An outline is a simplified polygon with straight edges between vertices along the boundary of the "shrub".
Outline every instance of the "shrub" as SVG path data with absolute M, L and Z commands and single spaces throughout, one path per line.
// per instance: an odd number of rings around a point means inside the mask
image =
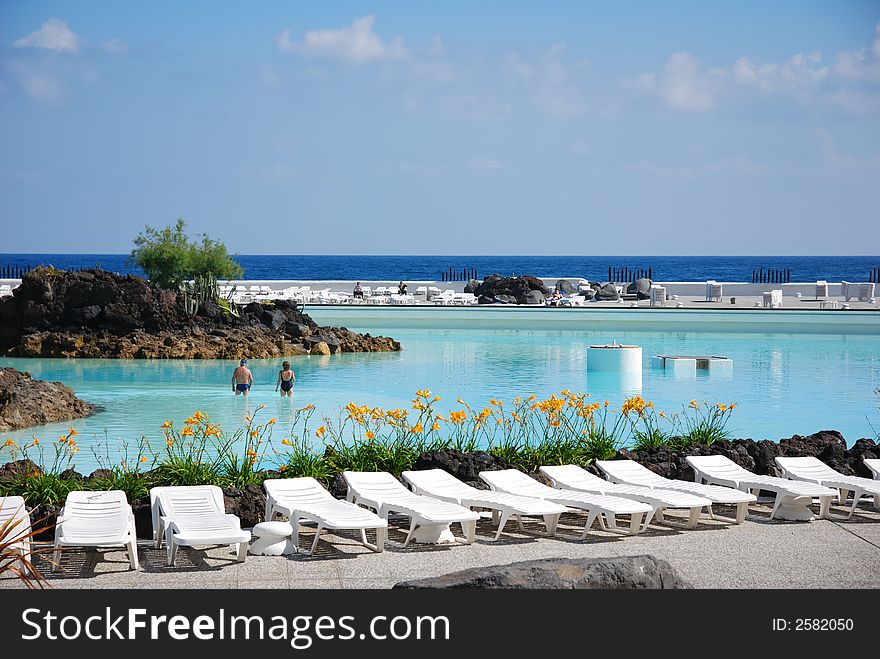
M 36 506 L 43 504 L 57 505 L 63 504 L 69 491 L 83 489 L 80 480 L 71 476 L 73 469 L 73 460 L 79 449 L 74 438 L 78 433 L 72 426 L 67 433 L 60 436 L 58 440 L 52 443 L 54 455 L 52 462 L 46 467 L 44 446 L 37 437 L 30 443 L 19 445 L 10 439 L 4 444 L 4 448 L 9 448 L 12 460 L 20 459 L 34 462 L 40 467 L 28 473 L 19 473 L 10 480 L 0 483 L 0 496 L 22 496 L 29 505 Z M 31 456 L 35 452 L 39 454 L 37 461 L 32 461 Z
M 148 226 L 134 240 L 135 247 L 131 253 L 131 260 L 143 270 L 150 281 L 161 287 L 175 290 L 179 288 L 184 280 L 191 279 L 200 276 L 227 279 L 239 278 L 244 274 L 241 266 L 232 259 L 223 243 L 211 239 L 203 233 L 200 242 L 190 239 L 184 231 L 186 225 L 182 218 L 178 218 L 176 225 L 158 229 Z
M 682 450 L 694 445 L 710 445 L 717 441 L 728 439 L 729 435 L 726 426 L 736 404 L 709 403 L 692 400 L 682 413 L 675 416 L 679 426 L 678 432 L 668 440 L 668 445 L 674 450 Z

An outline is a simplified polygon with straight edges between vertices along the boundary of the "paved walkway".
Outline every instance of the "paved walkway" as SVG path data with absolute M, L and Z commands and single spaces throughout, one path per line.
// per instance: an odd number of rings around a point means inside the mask
M 498 542 L 490 542 L 491 524 L 487 518 L 478 525 L 478 540 L 474 545 L 400 547 L 404 534 L 395 522 L 389 532 L 391 543 L 382 554 L 374 554 L 359 544 L 356 533 L 324 534 L 314 558 L 297 554 L 285 557 L 248 556 L 244 564 L 237 563 L 229 547 L 202 549 L 181 548 L 175 567 L 165 567 L 165 552 L 143 542 L 140 546 L 141 570 L 132 573 L 122 550 L 97 551 L 70 549 L 63 554 L 61 571 L 49 576 L 53 588 L 389 588 L 399 581 L 434 576 L 481 565 L 492 565 L 550 557 L 577 558 L 651 554 L 667 560 L 697 588 L 880 588 L 880 513 L 864 503 L 849 522 L 841 518 L 843 508 L 832 508 L 833 518 L 809 523 L 769 521 L 769 505 L 753 506 L 745 523 L 737 526 L 703 518 L 696 530 L 682 530 L 654 524 L 644 534 L 629 538 L 593 529 L 586 541 L 543 537 L 518 530 L 514 523 Z M 581 532 L 584 516 L 568 514 L 562 517 L 559 532 L 570 535 Z M 20 583 L 6 574 L 0 576 L 0 589 L 21 587 Z M 540 531 L 540 525 L 526 524 L 527 531 Z M 312 542 L 307 531 L 300 542 Z

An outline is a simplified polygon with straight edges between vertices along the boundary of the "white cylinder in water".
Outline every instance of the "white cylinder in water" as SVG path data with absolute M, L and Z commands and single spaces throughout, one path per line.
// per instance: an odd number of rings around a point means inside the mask
M 615 345 L 598 345 L 590 346 L 588 350 L 587 365 L 588 373 L 601 374 L 604 381 L 608 375 L 623 389 L 641 389 L 642 383 L 642 348 L 638 346 Z

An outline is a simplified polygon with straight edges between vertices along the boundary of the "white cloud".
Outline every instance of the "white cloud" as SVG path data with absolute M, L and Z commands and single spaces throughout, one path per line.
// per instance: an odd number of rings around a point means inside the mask
M 30 47 L 47 49 L 56 51 L 77 53 L 82 43 L 81 38 L 74 33 L 65 22 L 55 19 L 49 19 L 35 32 L 14 42 L 13 46 L 17 48 Z
M 101 44 L 101 49 L 108 53 L 115 55 L 121 55 L 127 53 L 127 46 L 120 38 L 115 38 Z
M 821 148 L 827 164 L 832 170 L 840 173 L 849 174 L 862 172 L 874 174 L 880 172 L 880 153 L 875 153 L 862 156 L 855 156 L 841 151 L 837 146 L 830 132 L 820 128 L 817 132 Z
M 756 64 L 751 58 L 745 57 L 738 59 L 732 66 L 733 79 L 740 83 L 752 86 L 764 91 L 775 91 L 781 89 L 797 91 L 814 88 L 820 83 L 828 78 L 830 74 L 830 68 L 826 66 L 821 66 L 822 59 L 820 53 L 812 53 L 807 55 L 799 54 L 794 55 L 787 61 L 781 64 L 772 63 Z
M 673 54 L 665 65 L 663 74 L 658 81 L 660 94 L 668 105 L 673 108 L 687 111 L 700 112 L 710 110 L 714 105 L 714 100 L 708 89 L 704 76 L 700 73 L 698 63 L 695 57 L 687 52 Z
M 588 109 L 583 90 L 583 82 L 589 72 L 590 66 L 586 60 L 569 63 L 565 60 L 566 44 L 556 42 L 536 62 L 529 62 L 516 53 L 511 53 L 505 58 L 504 63 L 508 76 L 516 86 L 525 89 L 536 107 L 547 114 L 559 117 L 570 117 L 582 114 Z
M 289 29 L 283 30 L 275 40 L 279 50 L 286 52 L 297 52 L 314 57 L 334 59 L 355 63 L 406 59 L 409 54 L 403 44 L 402 38 L 397 36 L 386 42 L 372 30 L 376 16 L 371 15 L 353 20 L 351 26 L 334 30 L 311 30 L 306 32 L 301 43 L 291 41 Z
M 21 79 L 21 84 L 27 95 L 38 101 L 45 103 L 56 103 L 63 99 L 64 95 L 64 91 L 61 82 L 55 77 L 48 75 L 37 74 L 28 76 Z
M 880 22 L 875 27 L 874 38 L 870 47 L 864 47 L 856 51 L 839 53 L 835 65 L 835 72 L 844 79 L 855 81 L 880 82 Z

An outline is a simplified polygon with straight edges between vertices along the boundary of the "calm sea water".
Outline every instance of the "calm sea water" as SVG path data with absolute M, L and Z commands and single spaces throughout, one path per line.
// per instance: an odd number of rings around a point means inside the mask
M 703 281 L 707 279 L 734 282 L 750 282 L 753 270 L 790 268 L 792 281 L 839 280 L 867 281 L 871 269 L 880 267 L 880 256 L 522 256 L 385 256 L 241 255 L 234 258 L 243 266 L 246 279 L 357 280 L 438 280 L 447 269 L 475 269 L 480 277 L 496 272 L 503 275 L 528 274 L 540 277 L 581 277 L 593 280 L 607 280 L 608 267 L 652 268 L 655 281 Z M 142 274 L 124 254 L 0 254 L 0 268 L 7 266 L 50 265 L 63 269 L 100 266 L 104 269 L 122 273 Z
M 293 409 L 314 403 L 320 414 L 337 419 L 343 406 L 350 401 L 373 406 L 408 407 L 416 389 L 427 388 L 444 398 L 438 405 L 444 410 L 455 409 L 458 395 L 479 409 L 494 397 L 509 401 L 515 396 L 547 396 L 564 388 L 590 393 L 593 399 L 619 405 L 624 395 L 636 392 L 616 380 L 586 374 L 587 346 L 613 340 L 642 346 L 646 362 L 640 394 L 668 412 L 679 411 L 690 399 L 738 403 L 729 425 L 733 436 L 775 440 L 825 429 L 839 429 L 850 444 L 860 437 L 873 436 L 871 423 L 880 430 L 880 412 L 874 389 L 880 386 L 880 342 L 876 336 L 691 333 L 533 331 L 419 330 L 396 329 L 382 332 L 399 338 L 405 349 L 399 353 L 369 353 L 291 358 L 297 378 L 294 401 L 280 399 L 273 388 L 281 360 L 251 360 L 256 383 L 248 402 L 231 394 L 229 382 L 235 363 L 222 361 L 167 361 L 0 358 L 0 365 L 29 371 L 37 378 L 63 381 L 85 400 L 103 406 L 104 412 L 73 422 L 82 449 L 76 466 L 87 473 L 98 464 L 90 450 L 109 444 L 112 458 L 126 442 L 133 445 L 143 434 L 160 446 L 160 426 L 167 417 L 179 424 L 196 410 L 203 410 L 230 431 L 240 427 L 246 414 L 260 404 L 267 405 L 263 418 L 277 417 L 276 440 L 289 435 Z M 732 376 L 676 379 L 670 372 L 650 370 L 647 357 L 656 354 L 721 354 L 734 359 Z M 1 434 L 0 439 L 55 438 L 72 424 L 65 423 Z M 0 450 L 0 462 L 8 460 L 8 451 Z

